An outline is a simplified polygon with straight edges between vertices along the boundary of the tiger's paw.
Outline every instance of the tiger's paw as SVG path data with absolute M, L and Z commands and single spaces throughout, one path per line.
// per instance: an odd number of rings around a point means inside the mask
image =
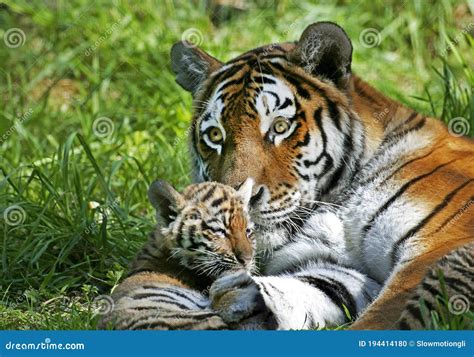
M 216 280 L 210 290 L 210 296 L 212 308 L 219 314 L 226 323 L 233 324 L 237 324 L 242 321 L 267 310 L 258 285 L 248 273 L 244 271 L 238 272 L 227 274 Z

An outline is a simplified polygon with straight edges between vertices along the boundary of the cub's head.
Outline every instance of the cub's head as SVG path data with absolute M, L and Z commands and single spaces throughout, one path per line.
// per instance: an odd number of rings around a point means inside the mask
M 216 276 L 224 271 L 241 269 L 252 270 L 254 266 L 254 247 L 253 228 L 249 218 L 249 204 L 252 193 L 253 179 L 248 179 L 236 190 L 229 186 L 214 182 L 208 182 L 191 185 L 184 189 L 182 193 L 177 192 L 171 185 L 163 181 L 155 181 L 149 188 L 148 195 L 151 202 L 156 209 L 166 248 L 187 267 L 209 276 Z
M 193 94 L 195 110 L 192 125 L 191 146 L 194 158 L 195 177 L 197 181 L 212 180 L 235 186 L 250 176 L 255 179 L 256 187 L 263 186 L 267 188 L 255 220 L 260 225 L 269 229 L 301 216 L 324 196 L 336 192 L 340 181 L 348 179 L 356 164 L 352 157 L 357 145 L 352 138 L 353 131 L 358 130 L 353 123 L 349 94 L 352 48 L 350 40 L 340 27 L 332 23 L 322 22 L 308 26 L 298 42 L 270 45 L 250 51 L 226 63 L 222 63 L 202 50 L 184 42 L 175 43 L 171 51 L 172 67 L 178 83 Z

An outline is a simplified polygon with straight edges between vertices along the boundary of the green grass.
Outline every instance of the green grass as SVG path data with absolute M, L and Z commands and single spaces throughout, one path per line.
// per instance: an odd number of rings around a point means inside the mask
M 435 297 L 435 305 L 433 310 L 429 310 L 426 305 L 424 300 L 420 298 L 420 311 L 423 318 L 424 324 L 428 329 L 441 330 L 474 330 L 474 311 L 470 309 L 467 297 L 462 295 L 457 295 L 449 296 L 446 285 L 445 278 L 443 273 L 440 269 L 437 273 L 440 284 L 440 294 Z
M 191 98 L 174 82 L 169 63 L 169 49 L 189 27 L 199 29 L 202 47 L 223 61 L 261 44 L 297 39 L 307 25 L 315 21 L 332 20 L 342 25 L 354 42 L 353 70 L 388 95 L 424 113 L 441 117 L 444 121 L 463 116 L 470 124 L 470 135 L 474 135 L 473 69 L 473 38 L 462 31 L 473 22 L 473 9 L 464 1 L 372 1 L 363 2 L 335 1 L 304 2 L 296 1 L 252 1 L 245 12 L 218 26 L 211 23 L 203 1 L 149 1 L 133 2 L 103 1 L 103 6 L 90 5 L 86 0 L 39 2 L 14 0 L 0 8 L 0 39 L 10 28 L 20 28 L 26 36 L 22 46 L 11 48 L 0 42 L 0 262 L 0 329 L 85 329 L 94 327 L 95 314 L 90 304 L 97 295 L 108 293 L 124 272 L 128 262 L 140 248 L 153 226 L 153 213 L 146 197 L 147 186 L 154 178 L 164 178 L 181 187 L 190 181 L 186 131 L 191 115 Z M 371 49 L 362 46 L 358 36 L 369 27 L 380 32 L 380 43 Z M 5 224 L 4 211 L 13 206 L 20 210 L 20 225 Z M 98 123 L 113 124 L 104 137 Z

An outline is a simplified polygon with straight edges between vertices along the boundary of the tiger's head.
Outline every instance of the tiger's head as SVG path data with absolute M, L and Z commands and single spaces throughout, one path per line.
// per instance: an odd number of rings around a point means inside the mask
M 193 94 L 195 110 L 192 123 L 191 148 L 194 157 L 195 181 L 213 180 L 236 186 L 250 176 L 266 190 L 254 220 L 258 225 L 269 228 L 290 221 L 306 212 L 327 195 L 336 192 L 341 182 L 349 180 L 357 164 L 357 157 L 362 149 L 354 134 L 362 135 L 362 130 L 358 125 L 350 106 L 349 91 L 351 72 L 352 44 L 343 29 L 333 23 L 319 22 L 309 26 L 296 43 L 274 44 L 252 50 L 226 63 L 222 63 L 200 49 L 185 42 L 176 43 L 171 50 L 172 67 L 179 85 Z

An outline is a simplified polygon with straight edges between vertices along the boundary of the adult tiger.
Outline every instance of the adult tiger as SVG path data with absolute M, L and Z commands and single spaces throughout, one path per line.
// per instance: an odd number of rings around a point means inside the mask
M 344 30 L 331 22 L 320 22 L 308 26 L 298 42 L 264 46 L 248 52 L 224 64 L 200 49 L 183 42 L 174 45 L 171 52 L 172 66 L 179 84 L 192 93 L 195 105 L 191 146 L 196 181 L 214 180 L 235 186 L 250 176 L 266 188 L 256 220 L 259 228 L 258 246 L 263 255 L 262 277 L 252 277 L 243 274 L 221 277 L 210 290 L 213 306 L 228 323 L 239 323 L 260 312 L 262 299 L 280 329 L 301 329 L 340 324 L 347 320 L 347 311 L 354 317 L 365 311 L 352 327 L 359 329 L 397 328 L 406 300 L 424 277 L 429 267 L 450 252 L 474 240 L 474 220 L 472 212 L 474 185 L 473 140 L 452 136 L 439 120 L 426 117 L 387 98 L 351 73 L 352 45 Z M 465 265 L 467 280 L 453 279 L 447 283 L 458 285 L 469 299 L 473 299 L 472 264 Z M 420 315 L 411 308 L 410 317 Z

